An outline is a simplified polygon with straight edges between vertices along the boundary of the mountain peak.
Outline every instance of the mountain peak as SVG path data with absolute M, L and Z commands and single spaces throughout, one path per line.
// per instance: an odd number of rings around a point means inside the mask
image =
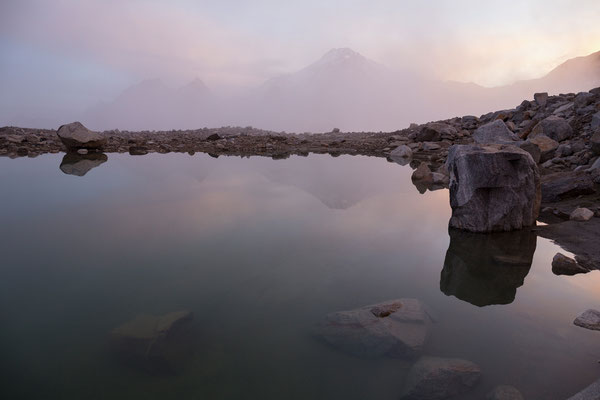
M 363 59 L 364 57 L 360 54 L 349 48 L 333 48 L 326 53 L 320 60 L 322 62 L 337 62 L 354 59 Z

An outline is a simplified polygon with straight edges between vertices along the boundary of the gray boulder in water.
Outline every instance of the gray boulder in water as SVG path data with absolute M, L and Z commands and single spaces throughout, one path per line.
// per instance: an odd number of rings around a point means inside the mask
M 513 144 L 519 141 L 518 136 L 512 132 L 502 120 L 496 120 L 478 128 L 473 134 L 472 137 L 477 144 Z
M 107 142 L 107 138 L 99 133 L 91 131 L 79 122 L 74 122 L 60 126 L 57 131 L 58 136 L 66 147 L 70 150 L 82 149 L 83 148 L 93 150 L 100 150 Z
M 107 161 L 108 157 L 102 153 L 93 153 L 82 155 L 75 153 L 67 153 L 63 158 L 59 168 L 64 173 L 69 175 L 82 176 L 86 175 L 90 170 L 99 166 Z
M 407 376 L 402 394 L 400 400 L 441 400 L 464 394 L 470 391 L 479 381 L 481 377 L 481 370 L 477 365 L 470 361 L 458 359 L 431 357 L 422 357 L 413 366 L 409 371 Z
M 450 227 L 476 232 L 511 231 L 534 225 L 538 215 L 541 201 L 540 178 L 537 166 L 529 153 L 514 146 L 492 144 L 490 145 L 454 145 L 450 149 L 446 164 L 450 177 L 450 202 L 452 209 L 452 216 L 450 220 Z
M 574 320 L 574 324 L 577 326 L 592 330 L 600 330 L 600 311 L 595 310 L 590 308 L 581 314 Z
M 328 315 L 317 326 L 316 333 L 331 345 L 347 353 L 363 357 L 369 357 L 386 356 L 402 358 L 412 358 L 418 356 L 427 340 L 429 331 L 429 327 L 432 321 L 424 306 L 418 299 L 396 299 L 348 311 L 335 312 Z

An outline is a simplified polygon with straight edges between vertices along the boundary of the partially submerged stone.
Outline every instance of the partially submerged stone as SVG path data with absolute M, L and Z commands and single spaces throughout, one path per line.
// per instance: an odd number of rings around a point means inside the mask
M 557 275 L 565 275 L 572 276 L 578 274 L 584 273 L 588 273 L 589 270 L 579 265 L 577 261 L 558 252 L 553 258 L 552 263 L 552 272 Z
M 456 145 L 450 148 L 446 164 L 450 175 L 450 202 L 452 209 L 452 216 L 450 220 L 450 227 L 476 232 L 510 231 L 534 225 L 539 212 L 541 198 L 540 189 L 540 178 L 537 166 L 530 155 L 525 151 L 514 146 L 493 145 Z
M 60 126 L 57 131 L 57 135 L 61 140 L 68 150 L 86 149 L 97 150 L 101 150 L 103 146 L 107 143 L 107 138 L 99 133 L 91 131 L 79 122 L 74 122 Z
M 441 400 L 467 393 L 478 383 L 481 377 L 481 370 L 475 363 L 465 360 L 448 358 L 428 357 L 422 357 L 413 366 L 408 373 L 400 399 L 403 400 Z
M 317 334 L 332 346 L 350 354 L 363 357 L 369 357 L 386 356 L 402 358 L 412 358 L 418 356 L 427 341 L 430 325 L 432 321 L 424 306 L 418 299 L 396 299 L 352 310 L 335 312 L 327 315 L 317 326 Z
M 502 120 L 499 119 L 480 127 L 473 133 L 472 137 L 477 144 L 514 144 L 519 141 L 518 136 L 513 133 Z
M 575 325 L 586 329 L 593 330 L 600 330 L 600 311 L 592 309 L 588 309 L 577 317 L 574 321 Z
M 525 400 L 519 390 L 512 386 L 506 385 L 499 385 L 492 390 L 486 397 L 487 400 Z
M 180 360 L 190 353 L 183 338 L 187 326 L 193 318 L 193 314 L 188 311 L 178 311 L 159 316 L 142 314 L 114 329 L 110 333 L 110 344 L 116 354 L 127 361 L 139 365 L 144 368 L 154 371 L 158 370 L 162 371 L 175 369 Z
M 69 175 L 82 176 L 86 175 L 90 170 L 99 166 L 107 161 L 108 157 L 102 153 L 93 153 L 82 155 L 75 153 L 67 153 L 63 158 L 59 168 L 64 173 Z

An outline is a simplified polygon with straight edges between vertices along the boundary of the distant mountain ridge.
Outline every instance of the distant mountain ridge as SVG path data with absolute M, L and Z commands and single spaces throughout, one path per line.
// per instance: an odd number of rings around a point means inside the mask
M 199 78 L 180 88 L 170 88 L 158 79 L 144 81 L 127 89 L 112 102 L 92 107 L 81 120 L 93 129 L 163 130 L 237 125 L 244 126 L 250 125 L 271 130 L 297 132 L 324 132 L 336 127 L 346 131 L 392 131 L 406 127 L 409 123 L 443 119 L 459 115 L 484 113 L 491 109 L 513 108 L 524 98 L 532 98 L 533 93 L 542 91 L 553 94 L 584 91 L 600 86 L 600 52 L 566 61 L 541 78 L 516 82 L 506 86 L 487 88 L 471 83 L 447 82 L 427 80 L 415 75 L 400 74 L 348 48 L 331 49 L 317 61 L 294 73 L 272 78 L 241 96 L 226 99 L 215 95 Z

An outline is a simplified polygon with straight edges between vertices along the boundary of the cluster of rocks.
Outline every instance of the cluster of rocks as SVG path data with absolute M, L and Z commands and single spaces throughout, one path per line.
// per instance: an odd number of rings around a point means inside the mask
M 316 331 L 317 335 L 328 344 L 345 353 L 361 357 L 389 357 L 415 360 L 406 373 L 400 399 L 407 400 L 441 400 L 463 395 L 471 391 L 481 380 L 481 369 L 477 364 L 463 359 L 435 357 L 423 355 L 429 334 L 430 325 L 435 322 L 426 306 L 417 299 L 395 299 L 347 311 L 334 312 L 324 317 L 323 321 L 317 324 Z M 487 398 L 498 400 L 523 399 L 518 390 L 512 387 L 502 385 L 492 389 Z

